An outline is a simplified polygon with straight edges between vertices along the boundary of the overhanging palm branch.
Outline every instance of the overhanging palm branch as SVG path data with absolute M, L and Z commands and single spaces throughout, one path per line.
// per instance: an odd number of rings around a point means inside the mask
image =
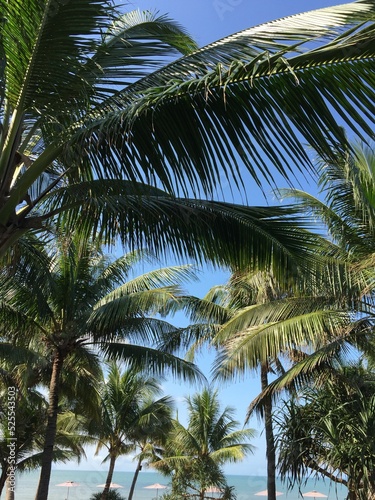
M 210 45 L 183 58 L 128 88 L 117 96 L 115 106 L 123 108 L 118 117 L 113 106 L 109 107 L 106 124 L 101 133 L 119 123 L 119 137 L 130 135 L 131 144 L 121 141 L 117 146 L 123 155 L 138 159 L 138 164 L 158 150 L 159 161 L 166 152 L 172 166 L 177 160 L 186 171 L 177 181 L 184 175 L 196 185 L 200 175 L 207 176 L 202 189 L 214 185 L 223 165 L 227 166 L 227 173 L 239 168 L 238 157 L 246 164 L 255 178 L 260 182 L 258 174 L 272 180 L 272 175 L 261 152 L 286 175 L 283 166 L 290 161 L 298 168 L 302 161 L 306 163 L 308 159 L 293 129 L 302 133 L 307 141 L 325 155 L 331 155 L 329 143 L 343 142 L 343 133 L 337 125 L 329 111 L 330 105 L 355 128 L 358 119 L 367 133 L 373 134 L 361 114 L 373 120 L 371 92 L 366 92 L 366 87 L 371 85 L 372 77 L 363 63 L 361 49 L 367 59 L 372 51 L 365 38 L 373 36 L 371 26 L 364 26 L 358 31 L 350 30 L 346 36 L 339 33 L 354 22 L 357 26 L 373 19 L 374 14 L 372 2 L 361 1 L 290 17 L 240 32 Z M 173 116 L 177 111 L 196 132 L 188 143 L 175 127 Z M 196 167 L 208 164 L 207 170 L 196 173 L 187 170 L 192 163 Z M 174 145 L 165 151 L 162 147 L 167 138 Z M 346 98 L 360 106 L 360 113 L 350 105 Z M 360 81 L 367 96 L 359 96 Z M 350 90 L 342 84 L 341 78 L 349 84 Z M 137 140 L 142 141 L 142 151 L 137 146 Z M 327 46 L 321 43 L 335 37 Z M 307 49 L 309 41 L 313 41 L 313 48 Z M 323 133 L 322 126 L 330 131 Z M 369 101 L 362 107 L 362 100 Z M 146 143 L 146 137 L 152 141 Z
M 35 205 L 60 184 L 107 178 L 119 178 L 161 186 L 168 192 L 212 194 L 219 186 L 219 177 L 237 178 L 241 187 L 240 167 L 243 162 L 257 182 L 274 181 L 269 161 L 285 176 L 289 168 L 303 169 L 310 162 L 302 144 L 307 141 L 324 156 L 329 156 L 332 143 L 345 143 L 345 136 L 333 117 L 338 115 L 356 130 L 372 134 L 371 123 L 374 115 L 372 63 L 374 6 L 369 0 L 363 0 L 279 20 L 235 34 L 199 50 L 179 26 L 162 17 L 138 13 L 120 16 L 107 1 L 81 0 L 77 2 L 11 1 L 1 0 L 0 7 L 6 21 L 1 24 L 0 51 L 3 55 L 1 95 L 0 221 L 3 225 L 2 241 L 7 248 L 22 234 L 38 223 Z M 176 236 L 170 242 L 179 253 L 183 248 Z M 189 54 L 172 63 L 177 50 Z M 203 243 L 195 239 L 192 245 L 196 248 Z
M 304 226 L 303 216 L 296 218 L 290 207 L 248 207 L 232 203 L 207 201 L 191 198 L 176 198 L 159 189 L 141 184 L 134 185 L 126 181 L 108 181 L 82 183 L 58 190 L 45 200 L 40 209 L 48 216 L 68 210 L 57 219 L 57 225 L 72 226 L 87 234 L 94 232 L 101 234 L 108 243 L 120 232 L 125 246 L 139 248 L 147 247 L 162 256 L 170 248 L 176 255 L 185 255 L 199 262 L 210 260 L 216 263 L 235 267 L 252 266 L 266 266 L 273 262 L 275 274 L 289 267 L 288 261 L 296 261 L 296 265 L 311 265 L 310 256 L 315 250 L 319 238 L 306 231 L 311 225 Z M 301 247 L 305 249 L 301 258 Z

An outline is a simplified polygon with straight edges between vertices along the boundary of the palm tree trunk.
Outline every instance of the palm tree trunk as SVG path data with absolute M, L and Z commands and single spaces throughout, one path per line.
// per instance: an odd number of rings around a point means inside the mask
M 267 472 L 267 480 L 268 500 L 276 500 L 276 458 L 275 445 L 272 421 L 272 403 L 271 398 L 267 398 L 264 408 L 265 429 L 266 441 Z M 268 364 L 264 362 L 261 366 L 261 385 L 262 391 L 265 390 L 268 385 Z
M 110 489 L 110 485 L 112 481 L 113 474 L 117 457 L 116 454 L 111 453 L 110 456 L 110 463 L 108 472 L 105 486 L 101 496 L 101 500 L 106 500 Z
M 142 461 L 141 456 L 138 460 L 137 465 L 133 478 L 129 493 L 128 498 L 128 500 L 132 500 L 136 483 L 138 478 L 139 472 L 141 471 L 142 467 Z
M 5 500 L 14 500 L 15 496 L 14 489 L 14 485 L 10 484 L 10 482 L 9 475 L 6 482 L 6 495 Z
M 54 356 L 49 391 L 49 403 L 47 423 L 44 444 L 40 477 L 35 500 L 47 500 L 50 480 L 57 426 L 58 407 L 59 399 L 59 383 L 64 360 L 64 357 L 60 351 L 57 351 Z
M 6 482 L 7 476 L 8 465 L 6 461 L 2 463 L 2 468 L 0 476 L 0 497 L 1 495 L 3 490 Z

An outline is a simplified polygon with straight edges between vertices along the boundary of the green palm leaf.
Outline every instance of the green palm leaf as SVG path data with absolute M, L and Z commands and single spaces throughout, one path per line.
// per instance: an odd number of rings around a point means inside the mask
M 198 368 L 192 363 L 183 360 L 174 356 L 149 347 L 145 347 L 138 345 L 116 342 L 103 343 L 101 347 L 106 356 L 110 359 L 116 360 L 123 359 L 127 361 L 130 365 L 145 369 L 145 366 L 152 373 L 158 376 L 168 371 L 174 376 L 182 377 L 183 380 L 188 380 L 198 382 L 202 381 L 204 377 Z
M 296 218 L 289 207 L 247 207 L 230 203 L 173 197 L 161 190 L 141 184 L 133 185 L 127 181 L 103 181 L 75 184 L 66 189 L 62 188 L 50 195 L 41 207 L 46 214 L 45 217 L 64 211 L 57 224 L 73 226 L 88 235 L 100 233 L 109 242 L 118 235 L 122 236 L 124 245 L 128 247 L 149 248 L 159 255 L 163 255 L 170 249 L 180 256 L 184 255 L 199 261 L 210 260 L 225 265 L 232 264 L 236 267 L 251 265 L 257 266 L 268 265 L 274 256 L 273 263 L 276 274 L 293 265 L 306 265 L 310 263 L 310 253 L 315 251 L 319 238 L 300 228 L 304 217 Z M 305 255 L 301 258 L 301 246 L 305 246 Z M 257 260 L 250 258 L 257 255 Z

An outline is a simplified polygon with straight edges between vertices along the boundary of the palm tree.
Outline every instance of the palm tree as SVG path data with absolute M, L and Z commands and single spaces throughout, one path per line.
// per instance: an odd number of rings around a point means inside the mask
M 273 359 L 275 367 L 279 357 L 291 353 L 287 368 L 279 372 L 279 377 L 269 384 L 263 371 L 262 394 L 252 403 L 251 410 L 257 409 L 264 410 L 277 393 L 286 388 L 296 389 L 302 387 L 314 379 L 321 381 L 334 375 L 350 352 L 357 349 L 367 352 L 371 349 L 371 338 L 373 330 L 373 289 L 374 211 L 373 196 L 374 156 L 369 149 L 361 150 L 357 148 L 355 155 L 349 154 L 343 161 L 339 155 L 334 163 L 322 162 L 320 166 L 322 191 L 327 199 L 326 203 L 307 194 L 294 190 L 281 192 L 296 197 L 301 213 L 311 213 L 320 228 L 325 226 L 330 237 L 322 247 L 316 246 L 316 259 L 311 276 L 296 274 L 275 301 L 238 309 L 220 329 L 213 341 L 223 349 L 216 360 L 216 374 L 225 378 Z
M 107 449 L 108 453 L 104 460 L 109 460 L 109 468 L 105 486 L 102 496 L 102 500 L 106 500 L 112 479 L 116 461 L 119 456 L 130 453 L 135 450 L 137 440 L 142 434 L 146 440 L 152 437 L 147 435 L 152 428 L 156 434 L 155 428 L 158 427 L 159 437 L 163 429 L 165 434 L 171 422 L 172 401 L 166 397 L 156 400 L 154 399 L 161 391 L 160 382 L 155 378 L 148 375 L 137 367 L 130 367 L 122 371 L 118 364 L 112 363 L 106 380 L 103 384 L 100 391 L 100 407 L 99 420 L 94 419 L 91 424 L 94 430 L 93 434 L 97 441 L 97 454 L 103 447 Z
M 107 242 L 120 233 L 124 242 L 135 245 L 141 242 L 157 251 L 164 251 L 166 242 L 177 252 L 207 258 L 219 255 L 224 262 L 240 247 L 243 256 L 252 239 L 239 236 L 238 230 L 248 225 L 246 208 L 196 198 L 200 192 L 212 199 L 221 173 L 241 189 L 240 164 L 244 164 L 258 185 L 275 180 L 268 161 L 286 178 L 311 164 L 302 144 L 309 143 L 323 156 L 331 157 L 331 144 L 347 143 L 342 129 L 336 122 L 332 109 L 355 131 L 372 134 L 370 122 L 374 120 L 372 65 L 375 8 L 372 2 L 363 0 L 290 17 L 245 30 L 199 49 L 181 27 L 164 16 L 158 17 L 148 12 L 120 13 L 109 0 L 80 0 L 75 2 L 35 0 L 0 0 L 0 107 L 0 249 L 3 254 L 23 234 L 31 229 L 38 231 L 69 208 L 68 220 L 95 235 L 99 227 Z M 192 199 L 175 197 L 192 193 Z M 182 58 L 172 61 L 179 53 Z
M 34 388 L 29 387 L 26 392 L 20 390 L 18 384 L 13 380 L 16 385 L 8 385 L 0 391 L 1 408 L 0 406 L 1 424 L 0 457 L 0 496 L 4 488 L 10 469 L 13 475 L 40 467 L 43 448 L 42 446 L 47 418 L 48 403 L 43 395 Z M 64 404 L 57 419 L 56 440 L 53 457 L 54 462 L 63 462 L 75 459 L 80 460 L 85 454 L 82 446 L 86 441 L 82 433 L 83 426 L 81 416 L 68 410 Z M 14 420 L 9 420 L 9 388 L 14 396 L 14 406 L 12 406 L 12 413 Z M 7 498 L 14 498 L 9 494 L 11 488 L 7 488 Z M 11 453 L 8 445 L 11 444 Z M 14 425 L 9 425 L 14 421 Z
M 128 500 L 132 500 L 139 473 L 142 469 L 143 465 L 149 466 L 154 461 L 161 457 L 165 445 L 167 441 L 169 432 L 172 426 L 171 404 L 172 402 L 167 395 L 155 401 L 150 400 L 146 400 L 141 408 L 139 420 L 134 425 L 130 436 L 135 448 L 138 453 L 134 458 L 136 461 L 136 468 L 128 495 Z
M 247 360 L 246 345 L 241 352 L 239 344 L 244 345 L 246 337 L 251 337 L 257 323 L 264 325 L 269 319 L 270 313 L 263 312 L 262 319 L 258 318 L 262 309 L 269 310 L 274 302 L 286 299 L 296 285 L 291 280 L 280 285 L 270 272 L 260 271 L 253 274 L 249 273 L 239 273 L 232 275 L 227 285 L 213 287 L 202 301 L 196 300 L 194 305 L 192 318 L 196 324 L 188 330 L 193 330 L 193 335 L 190 341 L 194 341 L 191 354 L 201 345 L 204 338 L 218 349 L 214 370 L 215 377 L 223 380 L 227 380 L 249 369 L 260 371 L 261 387 L 263 393 L 269 386 L 269 373 L 276 374 L 283 374 L 285 370 L 280 357 L 267 355 L 267 350 L 263 349 L 264 356 L 260 356 Z M 272 420 L 273 403 L 271 397 L 265 397 L 261 405 L 255 406 L 264 422 L 266 442 L 267 474 L 267 484 L 268 496 L 271 500 L 276 498 L 276 453 Z M 250 403 L 247 418 L 248 422 L 254 408 Z M 200 338 L 196 341 L 193 336 L 198 332 Z
M 172 494 L 182 494 L 187 495 L 187 490 L 190 488 L 197 493 L 200 499 L 204 499 L 206 490 L 210 487 L 216 486 L 224 490 L 228 487 L 221 467 L 228 462 L 236 462 L 241 460 L 252 451 L 252 446 L 246 441 L 254 435 L 253 430 L 249 429 L 236 430 L 238 422 L 233 419 L 233 408 L 227 407 L 221 412 L 217 390 L 205 388 L 201 393 L 186 398 L 188 410 L 188 424 L 186 428 L 177 420 L 171 433 L 162 459 L 152 465 L 162 472 L 169 475 L 173 473 L 172 485 L 173 489 Z
M 8 437 L 0 442 L 0 464 L 2 471 L 0 479 L 0 492 L 4 486 L 10 455 L 8 446 L 9 442 L 13 442 L 12 454 L 12 465 L 16 473 L 41 467 L 44 455 L 44 443 L 51 405 L 46 397 L 40 391 L 42 387 L 48 387 L 52 372 L 52 367 L 43 342 L 34 342 L 25 336 L 25 339 L 19 338 L 13 343 L 9 342 L 10 338 L 1 337 L 0 348 L 1 355 L 0 372 L 0 410 L 2 417 L 2 435 Z M 100 373 L 97 360 L 72 355 L 66 362 L 59 381 L 59 403 L 52 458 L 53 462 L 64 462 L 74 459 L 78 461 L 85 456 L 83 445 L 92 442 L 84 433 L 84 423 L 87 416 L 95 414 L 95 402 L 97 398 L 96 381 Z M 14 407 L 12 437 L 8 429 L 7 393 L 10 388 Z M 5 312 L 11 336 L 12 328 L 18 329 L 21 336 L 24 332 L 14 321 L 21 320 L 13 316 L 13 323 L 9 315 Z M 7 496 L 13 492 L 8 486 Z
M 176 375 L 182 375 L 191 379 L 198 377 L 198 370 L 191 364 L 158 350 L 155 343 L 161 331 L 173 331 L 173 326 L 154 315 L 162 311 L 166 313 L 171 305 L 175 308 L 179 290 L 178 282 L 191 276 L 191 268 L 184 266 L 156 270 L 126 281 L 132 270 L 146 252 L 132 252 L 112 262 L 95 247 L 73 236 L 65 236 L 52 241 L 50 247 L 32 248 L 28 255 L 23 254 L 21 260 L 10 270 L 5 268 L 1 277 L 1 322 L 7 325 L 7 333 L 4 337 L 12 347 L 17 346 L 26 350 L 38 344 L 50 368 L 48 421 L 45 434 L 40 481 L 37 494 L 37 500 L 47 499 L 60 397 L 60 382 L 64 380 L 63 375 L 72 368 L 82 371 L 94 379 L 98 364 L 98 352 L 113 358 L 127 359 L 130 364 L 148 367 L 155 375 L 168 368 Z M 7 344 L 3 342 L 1 349 L 6 350 Z
M 315 319 L 301 310 L 297 321 L 291 323 L 292 329 L 277 322 L 277 311 L 275 311 L 275 323 L 265 337 L 263 343 L 272 333 L 272 328 L 283 328 L 282 340 L 274 348 L 281 350 L 283 343 L 291 343 L 299 322 L 301 331 L 306 332 L 298 340 L 314 346 L 310 354 L 297 364 L 279 380 L 273 381 L 273 389 L 279 388 L 293 380 L 301 380 L 320 366 L 327 368 L 327 364 L 336 369 L 337 365 L 330 363 L 333 359 L 338 363 L 342 354 L 346 354 L 349 349 L 371 354 L 371 337 L 374 325 L 373 302 L 373 256 L 375 248 L 374 219 L 375 214 L 374 193 L 375 157 L 370 146 L 354 145 L 343 160 L 339 155 L 335 161 L 326 162 L 323 158 L 318 165 L 319 183 L 323 200 L 297 190 L 281 190 L 282 195 L 293 197 L 299 210 L 310 217 L 312 226 L 327 233 L 327 245 L 323 250 L 318 243 L 316 250 L 318 255 L 323 256 L 326 263 L 325 272 L 323 267 L 318 288 L 325 290 L 320 299 L 321 303 L 315 314 Z M 317 332 L 319 321 L 321 333 Z M 313 337 L 315 328 L 315 342 Z

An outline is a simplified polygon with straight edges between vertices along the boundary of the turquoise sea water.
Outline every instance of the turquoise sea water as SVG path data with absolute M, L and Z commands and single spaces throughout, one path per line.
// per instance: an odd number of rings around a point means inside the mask
M 85 471 L 80 469 L 71 471 L 63 470 L 53 470 L 51 479 L 49 500 L 89 500 L 91 493 L 101 491 L 97 486 L 105 481 L 106 473 L 101 471 Z M 266 478 L 262 476 L 250 476 L 228 475 L 228 484 L 235 487 L 238 500 L 254 500 L 268 497 L 262 496 L 255 496 L 255 493 L 266 489 Z M 134 500 L 151 500 L 161 496 L 164 490 L 149 490 L 144 487 L 155 483 L 168 484 L 167 479 L 154 472 L 141 472 L 138 481 L 135 493 Z M 15 500 L 33 500 L 39 476 L 37 472 L 22 474 L 17 479 Z M 327 495 L 328 500 L 344 500 L 346 496 L 346 488 L 337 488 L 328 482 L 310 480 L 302 489 L 302 493 L 316 490 Z M 114 472 L 113 482 L 125 486 L 119 490 L 126 499 L 133 476 L 132 472 Z M 295 500 L 305 498 L 297 490 L 288 492 L 284 485 L 278 483 L 277 490 L 283 493 L 279 500 Z M 56 485 L 67 481 L 75 481 L 79 486 L 68 488 Z M 4 492 L 1 499 L 6 497 Z

